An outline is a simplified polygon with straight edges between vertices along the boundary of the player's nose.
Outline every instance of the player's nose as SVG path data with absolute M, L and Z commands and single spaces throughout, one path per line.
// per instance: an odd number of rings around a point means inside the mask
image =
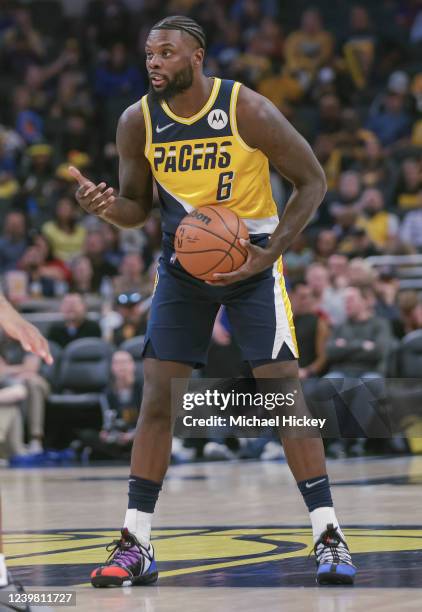
M 159 68 L 162 64 L 162 58 L 157 54 L 152 54 L 148 59 L 147 64 L 149 69 L 152 70 L 156 68 Z

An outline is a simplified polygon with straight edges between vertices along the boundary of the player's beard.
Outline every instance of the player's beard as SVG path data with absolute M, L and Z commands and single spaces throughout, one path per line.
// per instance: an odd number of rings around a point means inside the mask
M 185 68 L 176 73 L 172 80 L 169 80 L 165 88 L 159 91 L 154 89 L 150 82 L 149 93 L 150 97 L 156 101 L 169 100 L 175 96 L 182 93 L 191 87 L 193 83 L 193 77 L 194 75 L 192 66 L 189 63 Z

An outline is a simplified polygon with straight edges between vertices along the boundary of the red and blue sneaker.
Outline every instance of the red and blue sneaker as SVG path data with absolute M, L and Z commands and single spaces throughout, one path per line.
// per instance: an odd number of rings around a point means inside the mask
M 322 585 L 336 584 L 343 585 L 353 585 L 356 573 L 356 568 L 352 562 L 350 553 L 347 544 L 338 532 L 338 527 L 334 528 L 333 524 L 328 524 L 326 529 L 315 543 L 313 550 L 316 556 L 317 570 L 316 582 Z
M 128 586 L 152 584 L 158 580 L 158 571 L 155 559 L 152 544 L 147 548 L 140 543 L 134 535 L 125 528 L 121 530 L 121 538 L 112 542 L 106 547 L 110 554 L 105 564 L 94 570 L 91 574 L 91 582 L 94 587 Z

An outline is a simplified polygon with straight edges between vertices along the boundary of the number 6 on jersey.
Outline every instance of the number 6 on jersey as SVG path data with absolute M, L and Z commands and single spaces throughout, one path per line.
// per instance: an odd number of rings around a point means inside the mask
M 220 173 L 219 178 L 216 200 L 222 202 L 220 201 L 225 201 L 230 199 L 232 194 L 232 187 L 234 175 L 234 171 L 224 172 Z

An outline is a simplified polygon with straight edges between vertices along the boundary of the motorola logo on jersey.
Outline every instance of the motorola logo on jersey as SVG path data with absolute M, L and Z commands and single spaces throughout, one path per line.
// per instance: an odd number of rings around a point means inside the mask
M 154 146 L 154 167 L 155 171 L 174 172 L 182 172 L 204 170 L 224 169 L 229 167 L 231 162 L 230 148 L 233 144 L 230 140 L 219 142 L 201 142 L 197 141 L 192 144 L 166 144 Z
M 210 127 L 216 130 L 220 130 L 227 126 L 228 121 L 228 117 L 227 113 L 223 110 L 219 109 L 213 109 L 208 115 L 207 119 Z

